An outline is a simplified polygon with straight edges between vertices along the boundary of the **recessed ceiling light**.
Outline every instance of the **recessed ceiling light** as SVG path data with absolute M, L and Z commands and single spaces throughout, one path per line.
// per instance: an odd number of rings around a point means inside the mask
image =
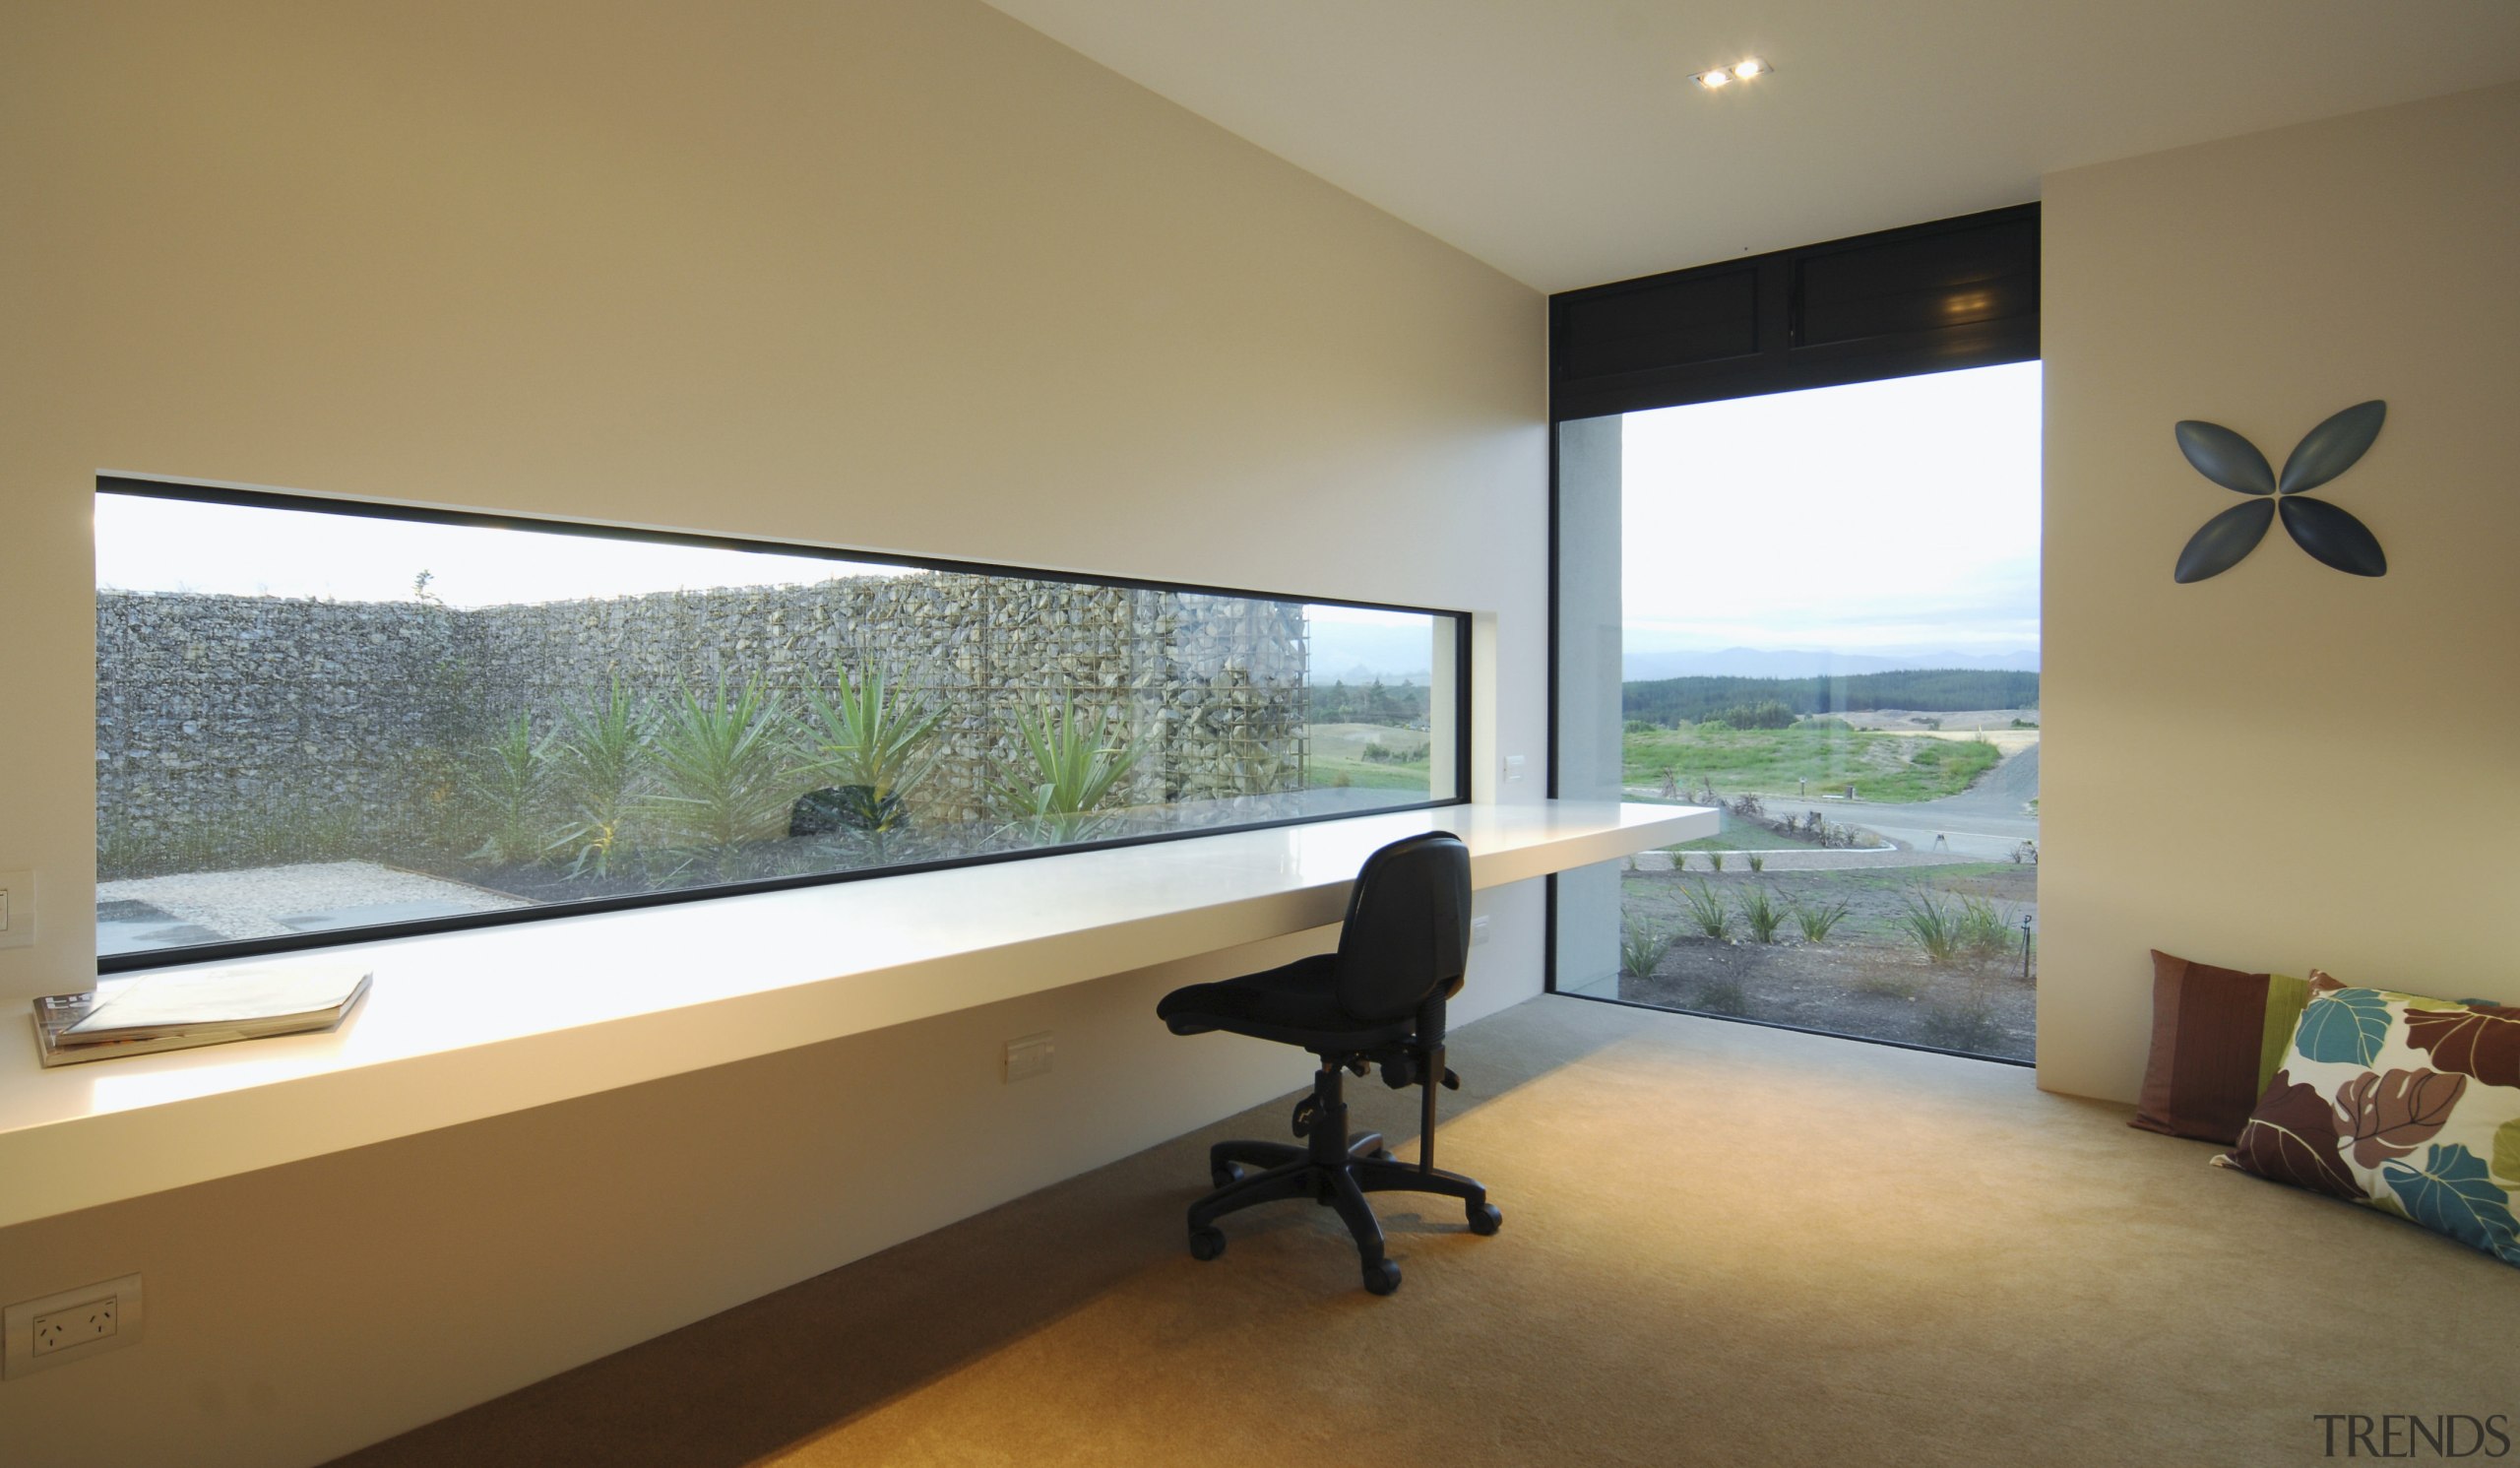
M 1696 75 L 1693 80 L 1706 90 L 1718 90 L 1736 81 L 1746 81 L 1773 72 L 1773 66 L 1759 58 L 1746 58 L 1739 62 L 1726 67 L 1716 68 Z

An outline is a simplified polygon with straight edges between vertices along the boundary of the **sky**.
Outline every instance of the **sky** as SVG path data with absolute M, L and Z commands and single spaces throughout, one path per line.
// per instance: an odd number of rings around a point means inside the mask
M 1891 655 L 1932 650 L 1988 655 L 2037 651 L 2039 640 L 2041 364 L 2031 362 L 1627 414 L 1622 426 L 1623 587 L 1627 653 L 1743 648 Z
M 353 515 L 204 503 L 102 493 L 96 498 L 96 575 L 99 588 L 382 602 L 414 600 L 417 576 L 429 572 L 428 593 L 450 606 L 469 607 L 720 587 L 810 584 L 842 576 L 927 574 L 920 570 L 867 561 L 665 544 L 606 537 L 383 520 Z M 1424 615 L 1310 604 L 1314 667 L 1333 677 L 1361 665 L 1388 674 L 1423 673 L 1431 665 L 1432 622 Z

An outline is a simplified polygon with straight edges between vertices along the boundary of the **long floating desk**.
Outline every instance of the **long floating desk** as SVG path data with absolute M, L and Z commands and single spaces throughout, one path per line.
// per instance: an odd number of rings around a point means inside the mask
M 1715 833 L 1718 813 L 1695 807 L 1547 801 L 1401 812 L 329 949 L 373 963 L 372 990 L 340 1030 L 43 1070 L 30 1033 L 0 1044 L 0 1227 L 782 1051 L 1338 923 L 1361 860 L 1381 844 L 1427 829 L 1454 830 L 1471 848 L 1474 885 L 1489 888 Z

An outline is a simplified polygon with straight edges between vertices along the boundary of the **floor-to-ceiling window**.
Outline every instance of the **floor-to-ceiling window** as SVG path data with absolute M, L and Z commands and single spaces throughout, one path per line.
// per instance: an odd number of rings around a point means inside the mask
M 2040 365 L 2017 333 L 1972 352 L 1933 333 L 1933 285 L 1948 315 L 2005 305 L 1982 241 L 1961 233 L 1959 257 L 1933 258 L 1931 234 L 1873 275 L 1873 330 L 1830 341 L 1812 326 L 1862 317 L 1847 298 L 1805 310 L 1808 295 L 1869 269 L 1814 271 L 1811 254 L 1676 278 L 1683 288 L 1644 297 L 1639 330 L 1709 353 L 1653 383 L 1630 340 L 1611 413 L 1559 414 L 1556 504 L 1557 620 L 1556 788 L 1560 796 L 1717 807 L 1719 834 L 1557 878 L 1553 982 L 1558 990 L 2013 1060 L 2031 1059 L 2035 1032 L 2040 752 Z M 1726 281 L 1740 280 L 1746 319 L 1725 323 Z M 1848 339 L 1876 348 L 1862 362 L 1828 358 Z M 1726 354 L 1723 329 L 1753 350 Z

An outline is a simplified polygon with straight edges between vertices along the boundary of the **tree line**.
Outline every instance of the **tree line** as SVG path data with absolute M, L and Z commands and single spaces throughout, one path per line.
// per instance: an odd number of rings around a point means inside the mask
M 2039 707 L 2040 675 L 2037 671 L 1944 669 L 1785 678 L 1704 675 L 1629 681 L 1623 684 L 1623 717 L 1675 728 L 1737 711 L 1759 710 L 1772 716 L 1755 724 L 1771 724 L 1775 713 L 1804 716 L 1888 709 L 1930 712 Z
M 1343 723 L 1384 725 L 1394 727 L 1422 727 L 1428 718 L 1430 689 L 1414 683 L 1386 684 L 1377 679 L 1360 687 L 1341 681 L 1310 687 L 1309 721 L 1316 724 Z

